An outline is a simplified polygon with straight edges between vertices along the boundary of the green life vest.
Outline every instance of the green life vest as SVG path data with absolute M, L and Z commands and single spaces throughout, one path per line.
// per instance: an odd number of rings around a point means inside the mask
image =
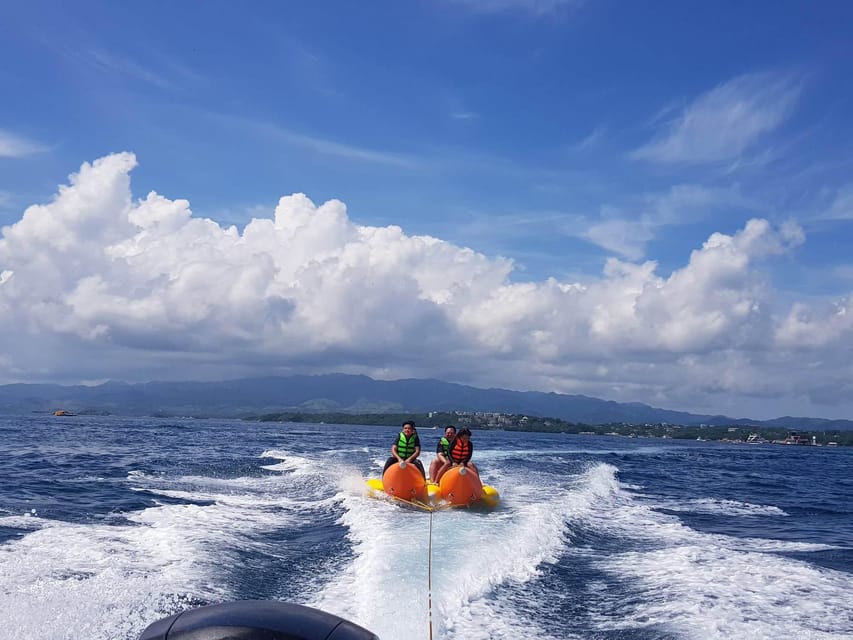
M 449 444 L 450 444 L 448 440 L 445 436 L 441 436 L 440 443 L 442 447 L 445 456 L 449 455 L 448 454 L 449 448 Z
M 406 459 L 413 455 L 418 444 L 418 438 L 417 434 L 413 434 L 410 438 L 407 439 L 404 433 L 400 432 L 397 443 L 397 453 L 399 457 L 405 460 Z

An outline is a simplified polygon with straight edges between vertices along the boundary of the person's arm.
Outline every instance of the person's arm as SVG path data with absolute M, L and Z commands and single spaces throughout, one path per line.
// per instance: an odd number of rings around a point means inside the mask
M 413 453 L 406 461 L 411 461 L 416 459 L 419 455 L 420 451 L 420 446 L 419 437 L 416 432 L 414 435 L 414 441 L 413 443 L 415 448 Z
M 439 440 L 436 449 L 436 456 L 443 464 L 447 462 L 447 456 L 445 455 L 445 451 L 441 440 Z
M 398 448 L 397 446 L 398 440 L 395 440 L 394 443 L 391 448 L 391 452 L 393 457 L 397 459 L 398 463 L 404 461 L 400 457 L 398 453 Z

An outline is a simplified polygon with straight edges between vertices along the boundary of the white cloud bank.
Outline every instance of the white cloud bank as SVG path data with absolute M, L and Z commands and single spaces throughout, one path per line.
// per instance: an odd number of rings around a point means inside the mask
M 242 231 L 193 216 L 187 200 L 170 200 L 153 192 L 134 202 L 129 177 L 137 159 L 123 152 L 83 165 L 51 203 L 29 207 L 17 223 L 4 228 L 0 242 L 0 316 L 4 329 L 0 342 L 0 382 L 177 379 L 219 379 L 261 374 L 341 371 L 386 378 L 433 377 L 477 385 L 581 393 L 622 401 L 636 400 L 670 408 L 767 416 L 800 409 L 813 415 L 845 415 L 852 377 L 849 354 L 853 325 L 849 300 L 813 309 L 801 303 L 776 315 L 772 290 L 755 265 L 804 241 L 799 227 L 776 228 L 757 218 L 733 235 L 714 234 L 668 279 L 657 276 L 655 262 L 636 264 L 610 258 L 601 277 L 593 282 L 510 282 L 511 260 L 491 258 L 429 236 L 407 236 L 401 228 L 354 225 L 341 202 L 333 200 L 317 206 L 301 193 L 281 198 L 272 219 L 253 219 Z

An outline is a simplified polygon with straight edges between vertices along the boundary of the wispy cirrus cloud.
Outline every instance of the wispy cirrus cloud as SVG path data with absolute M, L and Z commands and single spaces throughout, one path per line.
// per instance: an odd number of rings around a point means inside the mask
M 819 218 L 827 220 L 849 220 L 853 219 L 853 184 L 848 184 L 837 191 L 835 198 L 829 207 Z
M 0 157 L 18 158 L 27 156 L 46 151 L 47 147 L 22 136 L 0 129 Z
M 584 239 L 608 251 L 633 261 L 640 261 L 645 254 L 645 244 L 654 238 L 652 226 L 645 219 L 633 220 L 621 218 L 614 218 L 604 220 L 589 227 L 583 234 Z
M 587 0 L 461 0 L 447 0 L 453 4 L 464 5 L 474 12 L 484 14 L 490 14 L 508 12 L 519 12 L 533 15 L 538 17 L 566 12 L 575 11 L 585 4 Z
M 568 146 L 569 151 L 585 151 L 599 146 L 605 137 L 606 133 L 606 128 L 601 125 L 597 125 L 588 135 L 581 140 Z
M 341 157 L 346 159 L 364 161 L 372 163 L 396 166 L 400 167 L 413 168 L 416 164 L 415 160 L 402 154 L 365 148 L 289 131 L 281 130 L 282 136 L 298 144 L 308 147 L 321 154 Z
M 86 70 L 93 72 L 101 78 L 120 78 L 126 81 L 139 82 L 164 90 L 172 91 L 185 89 L 187 84 L 198 85 L 207 82 L 206 77 L 184 63 L 172 52 L 156 47 L 149 48 L 144 52 L 145 64 L 139 61 L 139 55 L 133 55 L 100 45 L 95 34 L 77 25 L 68 25 L 71 36 L 60 37 L 56 34 L 42 33 L 37 36 L 38 42 L 46 49 L 52 51 L 60 58 L 71 64 L 73 71 Z
M 237 126 L 250 133 L 268 140 L 277 140 L 283 143 L 294 145 L 318 154 L 369 163 L 411 169 L 421 166 L 421 162 L 412 156 L 400 153 L 368 148 L 297 132 L 274 123 L 221 113 L 207 113 L 209 117 L 233 126 Z
M 102 49 L 93 47 L 78 53 L 79 57 L 92 67 L 106 73 L 112 73 L 142 81 L 162 89 L 169 89 L 174 88 L 174 84 L 162 74 L 158 73 L 147 67 L 142 65 L 131 59 Z
M 657 225 L 671 225 L 691 223 L 722 207 L 730 207 L 735 206 L 755 209 L 756 205 L 743 195 L 735 188 L 712 188 L 695 184 L 679 184 L 673 186 L 666 192 L 650 195 L 645 198 L 647 216 Z
M 801 82 L 792 75 L 766 72 L 742 75 L 716 87 L 701 96 L 690 105 L 655 138 L 632 153 L 632 158 L 661 163 L 699 164 L 727 161 L 737 157 L 761 137 L 779 127 L 791 114 L 801 91 Z
M 750 202 L 734 189 L 710 188 L 694 184 L 675 185 L 665 192 L 645 195 L 637 201 L 618 206 L 606 205 L 602 208 L 600 221 L 592 223 L 576 235 L 610 252 L 636 262 L 645 257 L 647 244 L 656 237 L 660 228 L 694 223 L 722 207 L 733 206 L 753 206 Z

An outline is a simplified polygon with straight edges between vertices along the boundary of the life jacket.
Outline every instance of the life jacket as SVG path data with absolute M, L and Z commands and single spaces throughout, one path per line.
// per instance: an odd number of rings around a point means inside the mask
M 472 450 L 470 440 L 466 442 L 457 437 L 450 444 L 448 455 L 453 462 L 459 462 L 464 461 L 470 458 Z
M 399 457 L 405 460 L 414 454 L 415 450 L 419 443 L 419 440 L 417 434 L 413 434 L 410 438 L 407 438 L 404 433 L 400 432 L 398 437 L 397 446 L 397 453 Z
M 443 450 L 445 456 L 449 455 L 448 454 L 450 442 L 445 436 L 441 436 L 440 443 Z

